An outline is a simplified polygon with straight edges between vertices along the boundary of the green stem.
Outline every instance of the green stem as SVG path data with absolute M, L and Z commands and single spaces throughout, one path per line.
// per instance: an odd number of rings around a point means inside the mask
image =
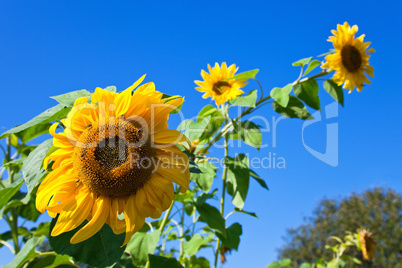
M 175 201 L 174 199 L 171 205 L 167 211 L 166 212 L 162 221 L 161 225 L 159 229 L 160 233 L 160 235 L 159 240 L 162 237 L 163 233 L 163 231 L 165 227 L 168 222 L 168 219 L 174 205 Z M 150 265 L 149 261 L 148 261 L 145 266 L 145 268 L 149 268 L 150 266 Z
M 183 254 L 184 244 L 184 237 L 183 239 L 184 231 L 184 225 L 185 209 L 185 204 L 183 201 L 183 208 L 181 217 L 181 221 L 180 223 L 182 230 L 180 236 L 181 236 L 180 243 L 180 258 L 181 258 Z
M 221 206 L 220 209 L 220 213 L 223 218 L 224 213 L 225 195 L 226 192 L 227 176 L 228 169 L 227 168 L 226 160 L 228 156 L 229 152 L 228 143 L 228 138 L 226 134 L 225 136 L 224 144 L 225 152 L 225 162 L 223 172 L 223 180 L 222 193 L 222 197 L 220 201 Z M 216 246 L 215 257 L 214 266 L 215 268 L 217 267 L 218 257 L 220 252 L 221 242 L 219 238 L 218 237 Z

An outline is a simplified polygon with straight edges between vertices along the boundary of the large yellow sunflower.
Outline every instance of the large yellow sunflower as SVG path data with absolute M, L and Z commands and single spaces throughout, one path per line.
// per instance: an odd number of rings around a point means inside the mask
M 217 106 L 223 104 L 227 101 L 235 98 L 245 92 L 239 89 L 247 85 L 246 79 L 236 79 L 225 81 L 226 79 L 234 76 L 238 68 L 233 64 L 227 68 L 226 62 L 222 62 L 221 68 L 217 62 L 213 68 L 208 64 L 208 69 L 210 73 L 208 73 L 201 69 L 201 75 L 204 81 L 193 81 L 200 87 L 196 87 L 197 91 L 205 92 L 202 98 L 212 97 L 213 100 L 215 100 Z
M 346 22 L 342 25 L 338 24 L 337 30 L 332 30 L 333 36 L 329 37 L 328 41 L 332 42 L 336 52 L 325 57 L 326 62 L 321 67 L 324 69 L 332 69 L 336 71 L 333 77 L 334 82 L 341 86 L 344 82 L 344 88 L 349 90 L 350 94 L 356 86 L 359 93 L 363 87 L 363 83 L 371 84 L 365 73 L 374 78 L 373 67 L 369 65 L 369 61 L 370 55 L 366 53 L 368 52 L 372 53 L 376 51 L 373 48 L 367 49 L 372 42 L 363 42 L 364 34 L 355 39 L 355 35 L 358 30 L 357 24 L 352 27 Z
M 91 103 L 87 103 L 89 97 L 83 97 L 76 100 L 70 113 L 62 122 L 65 127 L 64 132 L 56 133 L 57 122 L 51 127 L 50 132 L 54 139 L 52 144 L 59 149 L 44 160 L 45 169 L 52 159 L 52 170 L 39 187 L 36 199 L 36 208 L 43 213 L 46 209 L 51 217 L 60 214 L 51 235 L 55 236 L 77 228 L 85 219 L 89 222 L 71 238 L 71 243 L 75 244 L 87 239 L 99 231 L 106 222 L 116 235 L 126 232 L 124 245 L 128 243 L 132 235 L 142 227 L 146 217 L 158 218 L 164 210 L 168 209 L 175 196 L 172 182 L 181 186 L 181 191 L 185 192 L 188 188 L 190 176 L 187 157 L 175 144 L 189 141 L 182 133 L 168 128 L 167 120 L 170 112 L 182 104 L 183 98 L 162 99 L 162 93 L 155 91 L 154 83 L 148 83 L 141 86 L 132 93 L 134 88 L 142 82 L 144 76 L 120 94 L 97 88 L 92 95 Z M 118 219 L 120 214 L 124 214 L 124 220 Z

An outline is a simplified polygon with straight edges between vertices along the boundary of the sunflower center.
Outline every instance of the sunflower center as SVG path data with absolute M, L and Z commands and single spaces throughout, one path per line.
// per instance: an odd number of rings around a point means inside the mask
M 212 89 L 216 94 L 221 95 L 228 89 L 232 87 L 231 86 L 228 82 L 224 81 L 219 81 L 215 83 L 214 84 Z
M 75 147 L 73 160 L 74 166 L 82 183 L 89 188 L 92 192 L 109 197 L 126 197 L 130 195 L 135 194 L 138 189 L 142 188 L 152 175 L 155 165 L 155 150 L 151 147 L 149 134 L 138 124 L 129 121 L 119 120 L 118 122 L 100 126 L 88 126 L 79 139 Z
M 351 45 L 346 45 L 342 48 L 341 53 L 342 63 L 346 69 L 350 72 L 356 72 L 360 67 L 362 63 L 362 58 L 360 53 L 357 48 Z

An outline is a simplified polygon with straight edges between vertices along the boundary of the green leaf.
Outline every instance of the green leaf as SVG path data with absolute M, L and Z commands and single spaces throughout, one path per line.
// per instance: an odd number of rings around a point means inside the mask
M 205 125 L 205 129 L 204 129 L 199 137 L 199 141 L 206 140 L 207 140 L 215 134 L 220 128 L 224 120 L 224 118 L 219 110 L 214 107 L 211 105 L 207 105 L 200 111 L 197 117 L 197 124 L 201 126 Z
M 90 97 L 91 95 L 91 93 L 89 91 L 85 90 L 76 90 L 78 91 L 73 91 L 68 93 L 56 96 L 50 97 L 50 98 L 54 99 L 64 106 L 72 107 L 74 104 L 75 100 L 81 97 Z
M 150 233 L 138 232 L 134 234 L 130 241 L 127 245 L 126 251 L 127 251 L 131 254 L 133 261 L 136 266 L 144 265 L 148 260 L 148 254 L 153 254 L 156 248 L 160 235 L 160 230 L 156 230 Z
M 233 131 L 229 137 L 229 138 L 236 139 L 241 139 L 247 144 L 259 150 L 262 142 L 262 135 L 259 126 L 250 121 L 237 121 L 239 122 L 232 121 L 234 127 Z
M 29 131 L 27 130 L 33 127 L 39 128 L 38 127 L 39 124 L 46 124 L 56 120 L 59 119 L 65 118 L 70 110 L 71 110 L 71 107 L 66 107 L 63 105 L 59 104 L 49 109 L 32 119 L 23 125 L 17 126 L 3 133 L 0 137 L 0 139 L 2 139 L 10 135 L 10 134 L 17 133 L 24 131 Z
M 116 93 L 116 89 L 117 90 L 115 86 L 109 86 L 103 89 L 106 90 L 110 92 Z
M 31 261 L 27 267 L 28 268 L 40 268 L 47 267 L 45 268 L 64 267 L 75 267 L 77 266 L 72 264 L 74 264 L 73 260 L 70 256 L 66 255 L 52 254 L 44 253 L 46 254 L 39 255 L 35 260 Z
M 151 255 L 150 253 L 149 258 L 150 268 L 183 268 L 183 266 L 174 258 L 168 258 L 161 256 Z
M 249 161 L 246 155 L 242 154 L 238 154 L 235 158 L 227 157 L 225 160 L 228 169 L 227 174 L 227 192 L 233 197 L 232 202 L 235 206 L 239 208 L 243 208 L 246 197 L 248 192 L 249 184 L 250 171 L 249 170 Z
M 184 246 L 184 253 L 191 256 L 196 254 L 199 251 L 200 247 L 207 245 L 211 240 L 211 238 L 205 238 L 200 235 L 201 234 L 195 234 Z
M 214 164 L 213 164 L 209 162 L 202 162 L 204 163 L 199 163 L 198 166 L 200 169 L 202 173 L 196 174 L 192 174 L 192 178 L 197 184 L 204 192 L 208 193 L 211 188 L 217 169 Z
M 66 254 L 73 257 L 77 261 L 96 267 L 104 267 L 112 265 L 120 259 L 126 247 L 122 247 L 125 238 L 125 234 L 115 235 L 110 227 L 106 223 L 97 234 L 78 244 L 70 244 L 70 240 L 76 232 L 89 222 L 85 221 L 78 227 L 71 231 L 63 233 L 57 236 L 49 236 L 50 247 L 59 254 Z M 50 232 L 52 231 L 56 223 L 58 216 L 51 221 Z
M 287 267 L 291 267 L 291 260 L 289 259 L 281 259 L 283 260 L 278 260 L 280 261 L 273 262 L 266 267 L 267 268 L 278 268 Z
M 197 257 L 193 255 L 190 259 L 190 267 L 193 268 L 210 268 L 210 264 L 208 260 L 206 258 L 202 257 Z
M 237 212 L 243 213 L 254 217 L 257 218 L 259 217 L 255 214 L 257 213 L 252 212 L 248 212 L 238 208 L 235 208 L 234 211 Z
M 274 103 L 273 101 L 273 109 L 280 114 L 286 117 L 291 118 L 299 118 L 305 120 L 314 118 L 311 115 L 307 110 L 302 102 L 295 97 L 291 95 L 289 97 L 289 102 L 287 107 L 285 108 L 280 105 L 275 101 Z
M 220 111 L 216 108 L 209 104 L 207 105 L 201 109 L 197 116 L 197 123 L 203 122 L 201 121 L 205 119 L 204 118 L 217 113 L 221 114 Z
M 192 141 L 198 139 L 202 136 L 206 129 L 209 123 L 210 119 L 210 117 L 209 117 L 199 123 L 193 121 L 189 119 L 187 119 L 181 122 L 177 129 L 177 130 L 182 131 L 180 130 L 185 130 L 184 135 L 185 135 Z
M 316 60 L 314 60 L 310 62 L 308 66 L 303 75 L 304 76 L 311 72 L 313 70 L 322 63 L 320 62 L 322 61 Z
M 309 106 L 314 109 L 319 110 L 320 110 L 320 100 L 318 96 L 319 87 L 316 81 L 311 79 L 308 80 L 302 83 L 298 84 L 294 87 L 294 92 L 297 97 L 303 101 Z
M 311 268 L 312 267 L 310 263 L 305 263 L 301 264 L 302 265 L 298 268 Z
M 202 173 L 201 169 L 199 167 L 194 161 L 192 158 L 189 158 L 189 169 L 190 173 L 198 174 Z
M 21 179 L 17 181 L 16 181 L 8 186 L 8 187 L 1 190 L 0 191 L 0 209 L 4 207 L 9 201 L 19 190 L 23 184 L 25 182 Z
M 239 223 L 235 223 L 226 229 L 227 236 L 225 237 L 223 237 L 219 234 L 216 235 L 222 240 L 224 246 L 237 250 L 240 242 L 240 237 L 242 234 L 242 227 Z
M 255 69 L 253 70 L 252 70 L 240 73 L 230 78 L 225 79 L 225 81 L 236 79 L 255 79 L 256 74 L 259 72 L 259 69 Z
M 344 106 L 344 94 L 341 86 L 339 86 L 332 80 L 326 80 L 324 83 L 324 88 L 337 102 L 343 106 Z
M 231 106 L 249 107 L 255 107 L 257 98 L 257 90 L 252 90 L 245 96 L 240 96 L 235 98 L 231 100 L 229 100 L 229 104 L 233 105 Z
M 50 123 L 45 123 L 43 124 L 39 124 L 31 127 L 23 131 L 19 132 L 15 134 L 24 144 L 33 139 L 44 134 L 48 134 L 49 132 L 49 128 L 50 128 L 52 124 Z
M 8 168 L 14 166 L 22 166 L 22 164 L 25 158 L 17 158 L 17 159 L 10 161 L 4 164 L 3 163 L 3 167 Z
M 49 139 L 38 145 L 34 151 L 32 151 L 24 161 L 22 169 L 22 173 L 28 189 L 28 195 L 38 183 L 43 176 L 47 172 L 43 169 L 42 164 L 43 160 L 49 150 L 53 144 L 53 139 Z
M 217 193 L 218 189 L 214 189 L 214 191 L 213 192 L 209 194 L 205 193 L 201 194 L 198 198 L 197 196 L 196 205 L 196 206 L 200 206 L 204 204 L 208 199 L 214 198 L 216 193 Z
M 310 57 L 308 58 L 304 58 L 297 61 L 293 63 L 292 62 L 292 66 L 302 66 L 302 67 L 310 62 L 313 58 L 314 57 Z
M 215 230 L 216 232 L 221 234 L 224 237 L 226 237 L 225 220 L 221 215 L 218 209 L 206 203 L 201 204 L 203 205 L 197 205 L 196 207 L 204 222 L 206 222 L 210 228 Z
M 43 235 L 42 237 L 33 237 L 27 241 L 23 247 L 20 252 L 18 252 L 11 263 L 2 267 L 7 268 L 19 268 L 23 266 L 26 261 L 35 257 L 40 254 L 35 252 L 35 247 L 43 243 L 44 239 Z
M 52 223 L 48 222 L 43 222 L 38 225 L 38 227 L 30 231 L 34 231 L 33 236 L 47 236 L 49 235 L 50 225 Z
M 269 190 L 269 189 L 265 181 L 256 173 L 252 170 L 250 168 L 250 176 L 256 180 L 260 185 L 262 187 L 268 190 Z
M 282 88 L 280 88 L 276 87 L 271 90 L 270 95 L 273 99 L 283 107 L 285 107 L 288 105 L 289 99 L 289 95 L 292 89 L 292 84 L 289 84 Z

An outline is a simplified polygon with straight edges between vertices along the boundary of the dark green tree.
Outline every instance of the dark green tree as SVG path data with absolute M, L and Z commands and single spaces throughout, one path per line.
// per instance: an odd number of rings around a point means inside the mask
M 280 259 L 286 258 L 290 258 L 296 267 L 304 262 L 313 262 L 321 257 L 328 261 L 332 258 L 332 254 L 330 250 L 325 249 L 325 244 L 333 244 L 334 241 L 331 241 L 330 236 L 334 236 L 343 237 L 347 231 L 356 232 L 358 229 L 365 228 L 372 232 L 376 243 L 375 256 L 371 267 L 392 268 L 402 268 L 402 199 L 400 194 L 390 189 L 375 188 L 367 191 L 360 195 L 355 193 L 345 199 L 339 200 L 323 199 L 315 210 L 312 217 L 304 219 L 305 223 L 297 228 L 288 229 L 285 239 L 286 245 L 278 251 Z M 346 253 L 363 261 L 362 254 L 355 247 Z M 366 267 L 367 262 L 363 262 L 362 267 Z

